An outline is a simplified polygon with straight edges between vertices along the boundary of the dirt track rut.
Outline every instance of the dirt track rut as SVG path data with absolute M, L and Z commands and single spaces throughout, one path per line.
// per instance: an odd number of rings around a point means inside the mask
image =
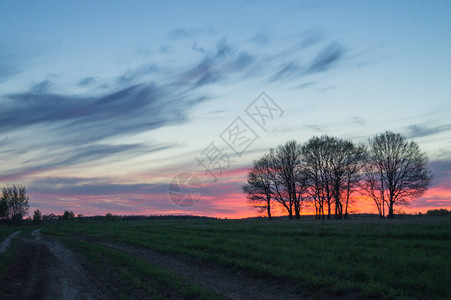
M 19 238 L 21 245 L 18 250 L 9 266 L 3 279 L 0 294 L 0 299 L 106 299 L 96 286 L 94 281 L 90 276 L 82 267 L 73 253 L 55 241 L 41 238 L 39 229 L 32 232 L 32 238 Z
M 226 299 L 300 299 L 302 296 L 294 292 L 292 287 L 282 282 L 271 282 L 270 281 L 252 277 L 243 272 L 231 270 L 222 267 L 210 265 L 194 260 L 184 256 L 174 255 L 165 255 L 152 250 L 119 243 L 115 243 L 103 241 L 101 242 L 95 242 L 100 245 L 122 251 L 145 260 L 154 265 L 170 270 L 183 276 L 187 281 L 200 286 L 211 289 L 220 294 Z

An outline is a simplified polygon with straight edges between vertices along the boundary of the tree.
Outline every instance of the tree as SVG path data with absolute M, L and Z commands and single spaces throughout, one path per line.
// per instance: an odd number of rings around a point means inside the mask
M 108 221 L 116 221 L 120 220 L 120 216 L 114 215 L 111 213 L 107 213 L 105 216 L 105 220 Z
M 331 170 L 331 187 L 335 208 L 335 217 L 340 219 L 343 218 L 343 213 L 346 217 L 348 214 L 348 208 L 351 195 L 359 185 L 361 176 L 361 172 L 360 171 L 363 165 L 365 156 L 365 147 L 362 145 L 357 146 L 350 141 L 336 138 L 332 138 L 328 141 L 332 144 L 330 146 L 333 151 L 334 155 L 331 156 L 330 166 Z
M 293 219 L 293 214 L 296 219 L 300 219 L 300 214 L 303 202 L 306 200 L 307 183 L 302 164 L 301 149 L 301 145 L 295 141 L 289 141 L 275 149 L 271 149 L 269 154 L 267 154 L 255 162 L 253 168 L 249 171 L 247 182 L 242 186 L 243 191 L 247 194 L 247 198 L 253 207 L 261 211 L 267 210 L 269 220 L 271 218 L 271 207 L 273 202 L 279 204 L 286 209 L 290 219 Z
M 298 142 L 291 140 L 280 146 L 274 150 L 272 149 L 270 154 L 272 163 L 273 174 L 273 179 L 272 180 L 274 184 L 273 193 L 275 199 L 286 209 L 291 220 L 293 217 L 293 211 L 296 219 L 300 219 L 300 214 L 303 203 L 307 198 L 307 185 L 306 174 L 303 167 L 302 155 L 301 151 L 302 147 Z
M 345 217 L 348 218 L 348 209 L 351 198 L 351 194 L 357 191 L 362 186 L 363 169 L 365 165 L 366 157 L 366 146 L 362 145 L 353 145 L 350 151 L 349 155 L 346 159 L 345 170 L 345 181 L 346 179 L 345 188 L 346 199 L 345 206 Z
M 374 201 L 379 211 L 380 217 L 385 217 L 385 206 L 388 206 L 388 217 L 393 219 L 394 213 L 394 205 L 408 205 L 409 202 L 422 195 L 427 189 L 432 179 L 432 174 L 427 165 L 428 161 L 426 153 L 420 151 L 419 146 L 413 141 L 408 141 L 400 134 L 388 131 L 380 134 L 369 140 L 369 148 L 367 158 L 367 165 L 365 169 L 365 181 L 364 188 L 367 193 Z
M 247 194 L 247 198 L 252 207 L 256 209 L 261 212 L 266 211 L 268 216 L 268 220 L 272 220 L 271 211 L 272 202 L 273 198 L 272 193 L 272 174 L 273 170 L 271 168 L 272 164 L 270 155 L 266 154 L 261 158 L 255 161 L 254 161 L 252 169 L 249 172 L 246 183 L 242 187 L 243 192 Z
M 316 211 L 316 218 L 325 218 L 324 208 L 327 204 L 327 218 L 331 219 L 331 207 L 333 198 L 332 181 L 332 174 L 331 161 L 334 154 L 333 143 L 334 145 L 334 138 L 325 135 L 320 137 L 312 137 L 302 148 L 302 152 L 304 159 L 306 172 L 308 180 L 308 192 L 314 200 Z
M 64 211 L 63 218 L 63 220 L 73 220 L 74 218 L 74 213 L 71 211 L 66 211 L 68 210 Z
M 334 214 L 336 218 L 342 218 L 348 214 L 348 209 L 352 194 L 359 186 L 361 171 L 365 155 L 365 147 L 362 145 L 356 145 L 350 141 L 324 135 L 320 137 L 313 137 L 302 147 L 302 151 L 308 182 L 307 184 L 309 193 L 315 202 L 316 214 L 317 218 L 324 218 L 325 214 L 324 209 L 327 205 L 327 216 L 329 220 L 332 214 L 331 210 L 334 205 Z
M 3 219 L 8 218 L 8 205 L 6 200 L 3 196 L 0 200 L 0 219 Z
M 0 206 L 3 210 L 6 206 L 6 212 L 5 216 L 10 220 L 14 222 L 17 222 L 22 219 L 23 216 L 27 215 L 29 207 L 28 203 L 29 197 L 26 190 L 25 186 L 21 185 L 14 185 L 8 186 L 3 188 L 2 193 L 3 193 Z
M 427 216 L 447 216 L 451 215 L 451 209 L 449 210 L 442 208 L 443 209 L 438 209 L 428 210 L 426 213 Z
M 42 218 L 41 213 L 39 209 L 38 209 L 34 211 L 33 218 L 33 224 L 35 225 L 39 225 L 41 222 Z

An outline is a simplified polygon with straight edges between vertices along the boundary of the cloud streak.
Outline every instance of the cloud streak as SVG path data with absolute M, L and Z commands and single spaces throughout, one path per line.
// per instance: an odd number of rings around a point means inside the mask
M 451 129 L 451 124 L 446 124 L 432 127 L 421 124 L 414 124 L 409 126 L 408 127 L 406 136 L 410 138 L 423 137 L 435 135 L 443 132 L 450 131 Z

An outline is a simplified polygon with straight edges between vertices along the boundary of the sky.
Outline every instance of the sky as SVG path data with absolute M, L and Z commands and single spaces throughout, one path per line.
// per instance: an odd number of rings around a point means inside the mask
M 326 134 L 365 143 L 374 135 L 389 130 L 401 133 L 413 140 L 427 153 L 434 178 L 430 189 L 402 212 L 421 212 L 435 208 L 451 208 L 451 2 L 444 1 L 84 1 L 0 1 L 0 185 L 21 184 L 28 186 L 30 210 L 39 209 L 44 214 L 60 214 L 67 209 L 85 215 L 123 214 L 184 214 L 234 218 L 255 216 L 259 213 L 249 208 L 241 189 L 252 161 L 282 143 L 294 139 L 302 143 L 313 136 Z M 352 208 L 353 212 L 376 212 L 371 202 L 357 199 Z

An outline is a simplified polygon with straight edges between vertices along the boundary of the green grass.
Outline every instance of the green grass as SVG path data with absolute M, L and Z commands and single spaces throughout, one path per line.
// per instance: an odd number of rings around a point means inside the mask
M 11 241 L 9 246 L 8 248 L 4 253 L 0 254 L 0 283 L 2 282 L 5 275 L 6 269 L 7 269 L 9 265 L 11 260 L 17 251 L 19 242 L 17 241 L 17 237 Z M 14 232 L 19 230 L 23 231 L 23 228 L 19 226 L 8 226 L 4 225 L 6 226 L 0 226 L 0 244 Z
M 3 280 L 6 271 L 9 265 L 11 260 L 14 256 L 18 248 L 19 241 L 17 239 L 13 239 L 15 240 L 12 240 L 8 249 L 0 255 L 0 285 Z
M 139 258 L 132 256 L 120 251 L 70 237 L 59 237 L 59 240 L 72 249 L 82 253 L 88 260 L 91 266 L 97 268 L 98 273 L 104 272 L 107 265 L 107 272 L 115 274 L 111 280 L 115 281 L 111 285 L 120 286 L 118 298 L 127 299 L 138 289 L 146 298 L 157 299 L 175 298 L 192 299 L 215 299 L 219 297 L 212 292 L 186 282 L 179 276 L 167 270 L 154 266 Z
M 419 218 L 410 220 L 331 220 L 324 222 L 315 220 L 297 221 L 277 220 L 273 222 L 262 220 L 184 220 L 180 219 L 168 220 L 159 219 L 142 221 L 99 222 L 81 221 L 60 224 L 45 228 L 44 233 L 62 236 L 82 235 L 105 240 L 116 241 L 168 253 L 185 254 L 224 267 L 244 270 L 254 276 L 272 279 L 288 280 L 300 292 L 314 293 L 319 290 L 335 295 L 350 295 L 361 297 L 441 298 L 451 296 L 451 218 Z
M 4 226 L 0 226 L 0 244 L 9 236 L 16 231 L 22 231 L 23 229 L 23 227 L 19 226 L 12 226 L 2 225 Z

